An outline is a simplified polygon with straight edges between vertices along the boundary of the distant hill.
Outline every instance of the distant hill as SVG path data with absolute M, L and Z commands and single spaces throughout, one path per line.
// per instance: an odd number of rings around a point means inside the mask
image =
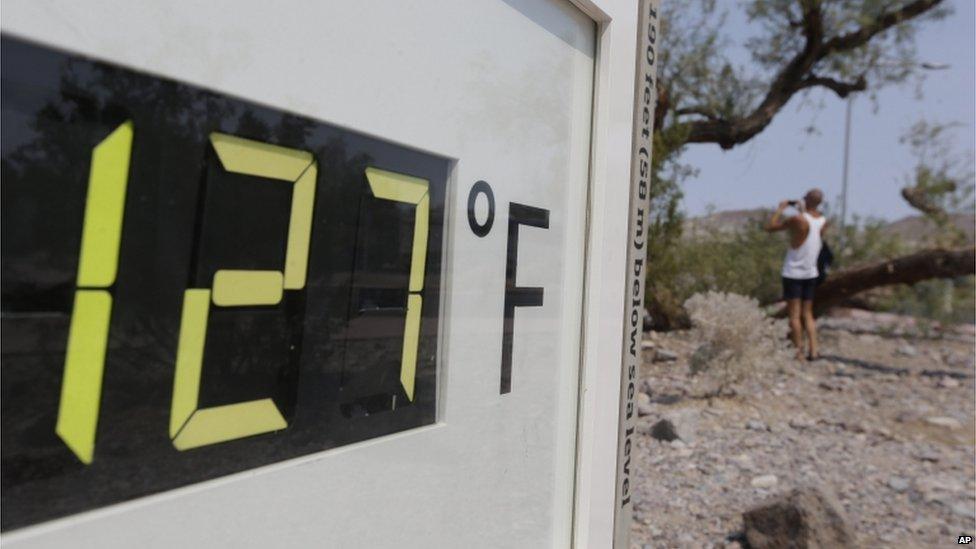
M 756 209 L 730 210 L 717 212 L 705 216 L 689 218 L 685 221 L 684 232 L 686 237 L 694 238 L 698 236 L 704 236 L 713 232 L 725 234 L 732 233 L 748 227 L 751 224 L 764 222 L 771 213 L 768 209 L 758 208 Z
M 886 233 L 900 237 L 907 242 L 914 243 L 926 240 L 934 236 L 937 229 L 933 224 L 920 216 L 909 216 L 889 224 L 885 229 Z M 966 235 L 967 242 L 973 243 L 976 230 L 976 217 L 972 214 L 953 214 L 952 223 Z
M 771 213 L 768 209 L 755 209 L 733 210 L 716 212 L 706 216 L 688 218 L 685 223 L 685 236 L 689 238 L 704 236 L 713 232 L 728 234 L 746 228 L 752 224 L 764 222 Z M 883 231 L 887 234 L 899 237 L 907 243 L 916 243 L 932 238 L 937 230 L 933 223 L 920 216 L 909 216 L 888 224 Z M 970 213 L 952 215 L 953 224 L 964 232 L 969 243 L 976 241 L 976 216 Z

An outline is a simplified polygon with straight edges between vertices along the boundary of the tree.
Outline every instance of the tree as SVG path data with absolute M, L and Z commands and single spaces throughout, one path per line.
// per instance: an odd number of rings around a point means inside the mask
M 842 98 L 858 92 L 873 93 L 882 87 L 920 77 L 929 65 L 916 58 L 914 34 L 923 23 L 945 17 L 949 12 L 941 0 L 750 0 L 742 4 L 747 20 L 757 33 L 740 45 L 750 52 L 751 62 L 737 64 L 732 60 L 733 42 L 724 31 L 729 13 L 719 9 L 715 0 L 664 2 L 661 29 L 663 47 L 660 58 L 654 142 L 647 302 L 656 328 L 680 327 L 686 317 L 669 281 L 676 277 L 675 242 L 681 237 L 680 184 L 695 171 L 680 162 L 680 153 L 690 144 L 712 143 L 728 150 L 760 134 L 795 95 L 807 100 L 810 90 L 825 89 Z
M 905 81 L 927 66 L 915 57 L 914 34 L 922 22 L 947 16 L 942 0 L 753 0 L 746 5 L 747 19 L 762 30 L 746 42 L 753 61 L 749 69 L 734 66 L 725 52 L 730 42 L 720 31 L 728 14 L 717 14 L 714 0 L 668 3 L 662 30 L 667 48 L 662 50 L 659 83 L 661 134 L 666 134 L 670 126 L 683 127 L 686 143 L 715 143 L 727 150 L 759 134 L 795 95 L 817 88 L 826 88 L 842 98 L 850 94 Z M 689 15 L 698 8 L 698 17 Z
M 965 235 L 952 223 L 951 216 L 955 213 L 973 210 L 974 175 L 972 155 L 967 156 L 955 155 L 947 131 L 954 125 L 925 122 L 921 120 L 916 123 L 902 136 L 901 141 L 909 144 L 916 163 L 913 172 L 907 179 L 907 184 L 901 191 L 902 197 L 939 229 L 939 237 L 935 244 L 941 246 L 958 246 L 965 242 Z

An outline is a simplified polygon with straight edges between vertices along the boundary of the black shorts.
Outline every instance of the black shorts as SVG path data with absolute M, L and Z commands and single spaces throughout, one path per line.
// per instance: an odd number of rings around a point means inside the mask
M 800 299 L 804 301 L 813 301 L 817 278 L 805 279 L 797 279 L 782 277 L 783 295 L 783 300 Z

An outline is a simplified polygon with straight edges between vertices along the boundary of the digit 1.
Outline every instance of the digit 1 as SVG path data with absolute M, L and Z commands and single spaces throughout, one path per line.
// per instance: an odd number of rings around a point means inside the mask
M 375 197 L 416 205 L 415 222 L 410 269 L 406 318 L 402 350 L 400 377 L 401 384 L 410 401 L 414 400 L 417 358 L 419 347 L 420 321 L 422 308 L 422 294 L 425 272 L 429 225 L 429 182 L 423 179 L 374 168 L 366 168 L 366 174 L 369 185 Z
M 201 409 L 198 402 L 210 302 L 220 307 L 275 305 L 281 301 L 284 290 L 301 290 L 305 287 L 317 169 L 317 165 L 309 152 L 286 148 L 218 133 L 211 133 L 210 140 L 224 169 L 231 172 L 252 175 L 294 183 L 284 266 L 283 271 L 219 270 L 215 273 L 211 289 L 189 289 L 185 290 L 176 361 L 169 433 L 174 446 L 180 451 L 287 428 L 287 423 L 271 398 L 262 399 Z
M 112 296 L 109 290 L 116 278 L 129 165 L 134 131 L 131 120 L 123 123 L 93 149 L 85 207 L 75 297 L 70 323 L 56 429 L 56 433 L 83 463 L 90 464 L 93 459 L 103 375 L 112 306 Z

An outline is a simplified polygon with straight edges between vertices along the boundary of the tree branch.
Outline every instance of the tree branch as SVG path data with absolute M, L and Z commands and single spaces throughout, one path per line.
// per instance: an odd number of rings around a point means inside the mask
M 826 77 L 821 77 L 812 74 L 800 82 L 799 89 L 814 87 L 818 86 L 827 88 L 831 90 L 840 98 L 846 98 L 850 93 L 865 90 L 867 86 L 866 80 L 863 75 L 858 77 L 858 79 L 852 82 L 845 82 Z
M 901 191 L 902 196 L 912 207 L 929 216 L 941 218 L 947 217 L 948 213 L 942 208 L 933 202 L 923 188 L 914 187 L 904 187 Z M 955 191 L 955 185 L 953 184 L 951 190 Z
M 869 23 L 850 33 L 836 37 L 825 43 L 824 48 L 826 52 L 848 50 L 864 45 L 874 36 L 898 24 L 918 16 L 940 4 L 943 0 L 917 0 L 904 6 L 900 9 L 882 14 Z
M 817 63 L 832 53 L 854 49 L 865 44 L 874 36 L 896 25 L 925 13 L 940 4 L 944 0 L 917 0 L 892 11 L 881 14 L 855 31 L 824 41 L 823 21 L 819 0 L 801 0 L 803 15 L 801 26 L 805 40 L 803 48 L 777 73 L 762 101 L 751 113 L 739 118 L 695 120 L 687 122 L 689 131 L 688 143 L 717 143 L 724 149 L 729 149 L 750 139 L 764 129 L 780 109 L 799 91 L 815 86 L 827 87 L 842 97 L 847 94 L 865 89 L 867 84 L 862 77 L 853 83 L 846 83 L 813 75 L 812 70 Z
M 658 131 L 664 128 L 664 120 L 671 105 L 670 99 L 670 95 L 667 88 L 663 84 L 661 79 L 658 79 L 656 83 L 657 98 L 654 115 L 654 128 Z
M 823 38 L 823 27 L 822 12 L 820 8 L 820 0 L 801 0 L 802 16 L 801 26 L 805 37 L 807 47 L 819 45 Z
M 692 106 L 688 107 L 682 108 L 675 110 L 675 115 L 680 116 L 693 114 L 702 116 L 711 120 L 718 120 L 719 118 L 714 111 L 703 106 Z

